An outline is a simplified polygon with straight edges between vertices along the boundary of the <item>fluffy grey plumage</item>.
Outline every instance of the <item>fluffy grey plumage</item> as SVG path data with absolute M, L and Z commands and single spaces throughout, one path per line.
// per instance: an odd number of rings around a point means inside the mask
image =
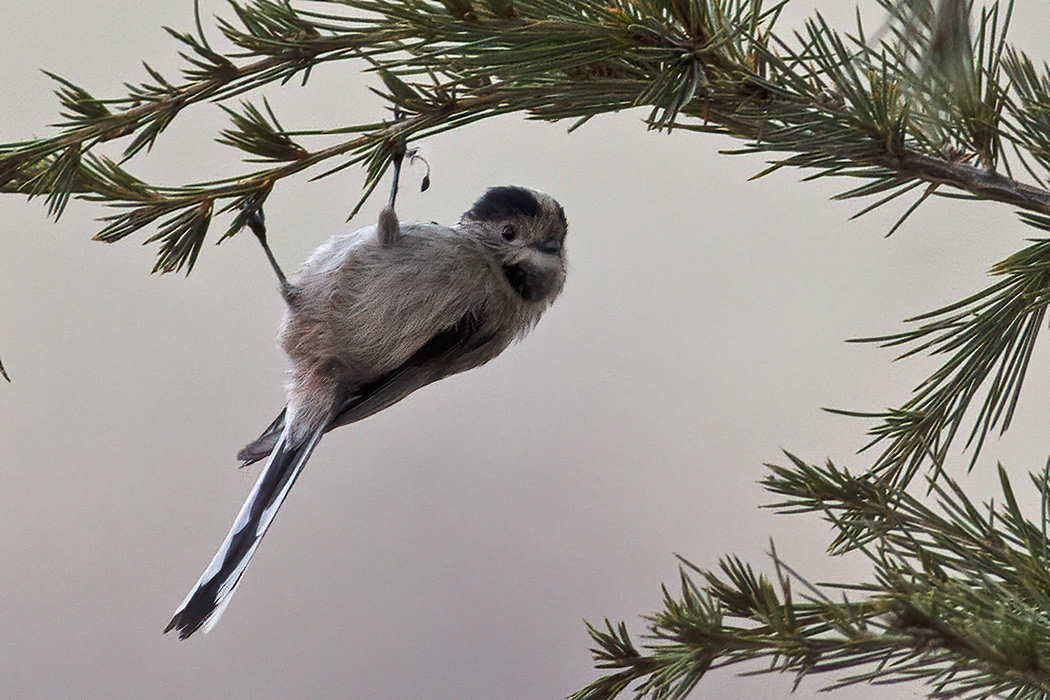
M 324 431 L 360 420 L 395 403 L 424 385 L 488 362 L 531 329 L 560 292 L 565 280 L 564 242 L 567 226 L 562 206 L 547 195 L 515 186 L 489 189 L 453 227 L 421 223 L 399 224 L 391 206 L 383 212 L 379 225 L 332 238 L 314 252 L 283 291 L 288 304 L 279 339 L 292 364 L 287 391 L 287 406 L 268 428 L 237 455 L 247 464 L 268 458 L 266 466 L 218 553 L 166 628 L 185 638 L 203 626 L 206 632 L 216 623 L 268 526 Z

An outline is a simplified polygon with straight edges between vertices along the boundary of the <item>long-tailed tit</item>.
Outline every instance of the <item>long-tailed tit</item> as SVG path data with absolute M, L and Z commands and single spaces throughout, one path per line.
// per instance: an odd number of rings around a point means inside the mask
M 267 244 L 260 211 L 246 217 L 278 275 L 287 307 L 279 339 L 291 362 L 286 407 L 260 437 L 241 450 L 237 457 L 247 463 L 268 460 L 220 549 L 166 627 L 184 639 L 202 627 L 207 632 L 220 617 L 267 528 L 324 432 L 379 412 L 427 384 L 488 362 L 532 328 L 562 289 L 566 274 L 564 247 L 567 225 L 562 207 L 550 196 L 520 187 L 492 187 L 451 227 L 430 223 L 399 223 L 393 209 L 402 150 L 395 154 L 395 178 L 390 201 L 376 225 L 332 238 L 316 250 L 290 282 L 281 272 Z

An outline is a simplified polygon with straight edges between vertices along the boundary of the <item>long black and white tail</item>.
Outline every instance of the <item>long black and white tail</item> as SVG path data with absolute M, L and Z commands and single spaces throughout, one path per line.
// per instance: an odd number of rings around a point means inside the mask
M 318 429 L 299 445 L 289 445 L 287 428 L 279 438 L 262 473 L 239 513 L 226 539 L 197 583 L 171 619 L 164 631 L 176 630 L 183 640 L 202 627 L 206 633 L 218 622 L 255 550 L 324 431 Z

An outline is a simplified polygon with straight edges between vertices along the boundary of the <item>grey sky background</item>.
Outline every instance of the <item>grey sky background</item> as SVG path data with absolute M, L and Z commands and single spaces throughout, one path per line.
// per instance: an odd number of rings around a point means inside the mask
M 865 423 L 822 413 L 820 406 L 875 410 L 899 403 L 933 365 L 923 361 L 891 364 L 892 353 L 842 341 L 896 330 L 900 320 L 980 289 L 988 267 L 1033 236 L 1001 205 L 932 201 L 892 238 L 883 238 L 900 207 L 848 223 L 858 204 L 827 201 L 845 182 L 800 183 L 798 171 L 749 182 L 763 159 L 720 156 L 737 142 L 700 135 L 647 133 L 638 111 L 596 119 L 570 136 L 566 126 L 499 118 L 424 142 L 433 170 L 433 188 L 417 193 L 418 173 L 407 174 L 400 217 L 451 223 L 490 185 L 518 184 L 547 191 L 561 201 L 570 220 L 568 288 L 531 335 L 488 366 L 426 388 L 384 413 L 327 435 L 286 504 L 216 631 L 181 643 L 160 631 L 214 552 L 255 479 L 258 469 L 238 470 L 233 454 L 267 424 L 282 404 L 283 361 L 274 340 L 282 303 L 265 259 L 250 235 L 206 246 L 192 275 L 150 276 L 156 248 L 140 246 L 143 234 L 111 246 L 89 241 L 104 209 L 75 202 L 56 226 L 39 203 L 0 197 L 0 354 L 14 381 L 0 392 L 0 698 L 499 698 L 507 700 L 565 697 L 594 678 L 583 621 L 628 620 L 632 630 L 661 603 L 660 583 L 677 584 L 677 553 L 706 568 L 731 551 L 766 569 L 770 536 L 784 559 L 816 580 L 852 580 L 867 574 L 863 559 L 824 557 L 829 530 L 813 517 L 777 517 L 758 506 L 771 500 L 756 483 L 782 450 L 861 468 Z M 106 97 L 144 76 L 142 58 L 174 78 L 176 46 L 159 27 L 191 28 L 192 2 L 6 3 L 0 15 L 0 143 L 45 133 L 58 112 L 43 67 Z M 301 177 L 278 186 L 266 212 L 276 256 L 290 270 L 331 233 L 373 222 L 377 202 L 344 225 L 364 175 L 353 170 L 314 184 Z M 319 67 L 307 87 L 265 91 L 283 124 L 293 129 L 374 120 L 384 112 L 355 63 Z M 149 180 L 175 184 L 235 173 L 240 155 L 210 141 L 224 119 L 217 106 L 187 111 L 133 171 Z M 996 459 L 1018 475 L 1042 467 L 1048 452 L 1045 401 L 1050 382 L 1042 347 L 1037 353 L 1014 427 L 963 481 L 973 494 L 991 498 Z M 698 687 L 694 698 L 780 697 L 790 691 L 790 679 L 718 672 Z M 1040 58 L 1050 11 L 1046 3 L 1021 0 L 1012 37 Z M 818 6 L 839 27 L 852 20 L 853 3 L 793 2 L 782 26 L 792 26 Z M 851 698 L 917 694 L 898 689 L 847 691 Z M 810 678 L 796 696 L 814 696 L 822 679 Z M 229 10 L 205 1 L 207 14 Z

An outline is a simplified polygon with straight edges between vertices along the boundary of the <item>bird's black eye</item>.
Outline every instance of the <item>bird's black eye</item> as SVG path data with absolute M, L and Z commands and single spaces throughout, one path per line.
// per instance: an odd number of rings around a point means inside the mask
M 504 226 L 501 232 L 501 236 L 505 241 L 509 242 L 514 241 L 517 237 L 518 233 L 514 226 L 509 224 Z

